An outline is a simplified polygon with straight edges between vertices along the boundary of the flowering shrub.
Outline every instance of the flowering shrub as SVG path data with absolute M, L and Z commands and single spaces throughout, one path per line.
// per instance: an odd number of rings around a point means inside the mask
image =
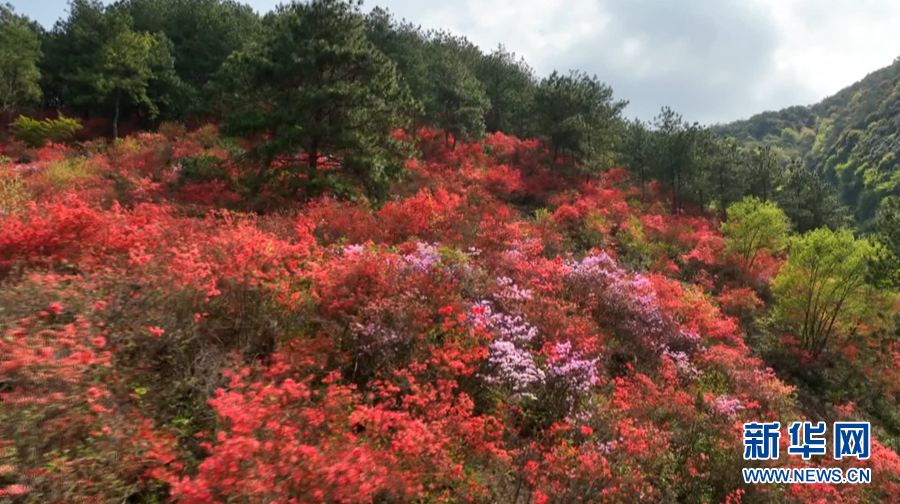
M 588 308 L 604 319 L 628 331 L 636 337 L 642 339 L 646 345 L 652 346 L 666 343 L 669 339 L 678 336 L 658 306 L 656 294 L 647 278 L 638 274 L 628 273 L 618 267 L 616 263 L 608 254 L 600 253 L 571 264 L 567 280 L 573 293 L 579 294 L 589 302 Z
M 440 190 L 433 193 L 423 190 L 414 196 L 400 202 L 393 202 L 386 205 L 378 212 L 379 219 L 388 239 L 401 240 L 414 236 L 426 240 L 436 240 L 441 237 L 441 233 L 451 230 L 456 223 L 452 218 L 463 201 L 459 196 Z
M 181 463 L 175 462 L 174 439 L 163 430 L 155 429 L 129 398 L 116 398 L 113 365 L 114 342 L 98 315 L 103 309 L 102 301 L 87 309 L 80 295 L 79 278 L 52 275 L 35 276 L 0 298 L 20 318 L 0 323 L 0 374 L 4 386 L 0 396 L 0 468 L 11 468 L 0 476 L 0 492 L 52 502 L 85 499 L 125 499 L 137 492 L 154 492 L 159 485 L 153 475 L 168 468 L 179 471 Z
M 522 189 L 521 175 L 519 171 L 511 169 L 505 165 L 501 165 L 490 168 L 485 175 L 485 185 L 488 190 L 499 196 L 509 196 Z
M 726 287 L 716 298 L 723 312 L 729 315 L 745 319 L 752 316 L 763 306 L 762 302 L 753 290 L 745 287 L 732 289 Z
M 253 201 L 243 198 L 245 168 L 234 162 L 213 127 L 189 133 L 170 125 L 164 135 L 140 134 L 86 154 L 48 144 L 29 165 L 0 163 L 0 194 L 8 194 L 0 220 L 0 501 L 379 503 L 410 502 L 595 502 L 895 502 L 900 494 L 900 460 L 892 449 L 900 432 L 891 420 L 900 389 L 890 297 L 877 297 L 877 314 L 858 316 L 846 347 L 823 377 L 849 384 L 829 391 L 836 407 L 818 404 L 816 416 L 873 420 L 872 485 L 812 487 L 755 487 L 742 483 L 741 423 L 752 420 L 802 421 L 807 416 L 772 355 L 803 356 L 764 318 L 772 298 L 766 286 L 784 259 L 760 250 L 751 265 L 735 262 L 713 216 L 669 214 L 665 188 L 653 182 L 644 198 L 622 169 L 588 177 L 548 171 L 549 151 L 539 143 L 496 133 L 480 143 L 459 143 L 451 153 L 433 129 L 394 134 L 418 142 L 420 153 L 384 204 L 323 198 L 292 205 L 279 186 L 262 187 Z M 800 363 L 803 379 L 814 379 L 812 363 Z M 245 212 L 249 208 L 281 209 L 263 216 Z

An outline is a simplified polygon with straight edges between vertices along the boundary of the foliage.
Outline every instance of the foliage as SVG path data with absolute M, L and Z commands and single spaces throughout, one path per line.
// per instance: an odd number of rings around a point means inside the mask
M 748 164 L 748 177 L 750 181 L 751 194 L 756 197 L 764 201 L 771 199 L 774 194 L 776 188 L 781 185 L 783 174 L 782 168 L 779 164 L 776 155 L 770 146 L 759 147 L 752 151 Z
M 15 212 L 23 209 L 30 200 L 30 191 L 20 175 L 14 174 L 12 175 L 4 175 L 0 176 L 0 199 L 3 203 L 0 206 L 0 214 L 5 214 Z
M 843 229 L 837 231 L 821 228 L 807 233 L 795 239 L 792 243 L 788 261 L 774 280 L 773 289 L 778 299 L 777 312 L 782 319 L 796 328 L 804 349 L 816 355 L 821 353 L 836 343 L 836 335 L 840 335 L 853 321 L 854 317 L 865 308 L 864 293 L 867 288 L 866 281 L 868 264 L 873 252 L 872 244 L 865 238 L 855 238 L 850 231 Z
M 500 131 L 523 138 L 534 136 L 535 127 L 533 115 L 534 103 L 537 81 L 533 69 L 522 59 L 516 59 L 516 55 L 507 51 L 505 47 L 501 45 L 484 56 L 476 68 L 476 74 L 485 87 L 485 92 L 490 103 L 490 108 L 487 112 L 485 120 L 487 131 L 492 133 Z
M 397 22 L 388 11 L 376 7 L 366 17 L 368 37 L 377 48 L 395 62 L 401 83 L 406 86 L 420 107 L 415 113 L 418 120 L 423 120 L 433 125 L 446 125 L 446 143 L 449 148 L 454 135 L 463 141 L 468 137 L 476 138 L 486 130 L 491 133 L 499 131 L 521 136 L 535 132 L 533 99 L 537 81 L 531 67 L 501 46 L 487 54 L 483 53 L 467 39 L 441 31 L 423 32 L 420 28 L 407 22 Z
M 878 221 L 878 229 L 883 242 L 894 254 L 900 256 L 900 197 L 886 198 L 882 203 Z
M 879 90 L 828 101 L 837 114 L 847 99 L 852 121 L 801 107 L 750 122 L 760 141 L 724 138 L 665 107 L 651 124 L 624 121 L 611 89 L 579 71 L 537 79 L 527 65 L 501 47 L 487 55 L 465 37 L 420 29 L 377 8 L 364 16 L 357 2 L 322 0 L 284 5 L 260 20 L 249 7 L 223 0 L 125 0 L 109 6 L 93 0 L 72 0 L 70 14 L 42 37 L 41 83 L 46 106 L 85 113 L 88 137 L 110 117 L 152 128 L 155 119 L 179 119 L 121 139 L 77 144 L 4 142 L 0 177 L 0 501 L 25 502 L 532 503 L 735 502 L 897 502 L 900 497 L 900 315 L 891 275 L 897 271 L 898 203 L 885 198 L 871 242 L 844 229 L 848 189 L 868 207 L 892 191 L 889 176 L 859 168 L 869 135 L 890 144 L 890 110 L 872 111 L 890 79 Z M 855 420 L 872 424 L 872 455 L 868 461 L 809 460 L 810 468 L 869 467 L 872 485 L 745 485 L 740 424 L 760 421 Z M 835 164 L 814 172 L 797 161 L 801 154 Z M 868 116 L 883 121 L 841 137 Z M 804 233 L 785 249 L 791 224 Z M 797 465 L 784 456 L 773 467 Z
M 878 245 L 875 257 L 871 263 L 870 280 L 873 284 L 900 291 L 900 197 L 891 197 L 883 200 L 877 219 L 877 232 L 875 239 Z
M 790 165 L 783 178 L 782 184 L 777 190 L 774 198 L 794 225 L 797 232 L 802 233 L 821 227 L 827 227 L 834 229 L 851 225 L 851 217 L 844 206 L 840 203 L 837 193 L 818 174 L 805 168 L 800 162 L 796 161 Z
M 790 228 L 790 224 L 784 212 L 773 203 L 764 203 L 755 197 L 746 197 L 741 201 L 733 204 L 727 208 L 727 220 L 722 226 L 722 232 L 725 237 L 728 251 L 739 256 L 745 268 L 749 270 L 753 268 L 754 264 L 761 253 L 778 254 L 786 247 Z
M 147 92 L 150 97 L 169 94 L 165 108 L 159 112 L 164 116 L 182 118 L 206 115 L 209 107 L 208 96 L 203 90 L 229 56 L 259 35 L 260 19 L 250 6 L 230 0 L 122 0 L 113 7 L 134 19 L 132 29 L 137 32 L 163 34 L 171 43 L 170 53 L 174 62 L 173 71 L 177 79 L 166 82 L 151 82 Z
M 42 95 L 40 87 L 40 72 L 38 64 L 42 56 L 39 33 L 26 17 L 16 15 L 11 6 L 0 4 L 0 112 L 7 113 L 9 118 L 22 106 L 27 106 L 39 101 Z
M 659 139 L 656 145 L 656 164 L 653 170 L 659 180 L 665 181 L 669 186 L 672 192 L 672 212 L 677 213 L 683 205 L 682 195 L 695 171 L 695 166 L 692 162 L 694 155 L 694 139 L 698 131 L 698 126 L 685 123 L 681 115 L 665 106 L 654 120 L 654 125 Z
M 617 141 L 620 115 L 627 102 L 613 100 L 613 93 L 611 88 L 601 83 L 597 78 L 574 71 L 565 76 L 555 72 L 540 82 L 535 95 L 535 111 L 540 133 L 548 138 L 554 158 L 567 152 L 580 161 L 592 161 L 610 151 Z
M 10 126 L 16 138 L 24 142 L 31 147 L 36 148 L 42 147 L 48 143 L 62 143 L 71 139 L 82 127 L 81 123 L 76 119 L 66 117 L 60 114 L 56 119 L 37 120 L 24 116 L 19 116 Z
M 113 137 L 118 139 L 118 120 L 123 99 L 130 99 L 132 103 L 146 106 L 153 118 L 160 112 L 157 106 L 146 93 L 151 81 L 172 70 L 173 61 L 171 57 L 168 40 L 152 34 L 127 31 L 118 34 L 104 45 L 96 76 L 93 79 L 96 92 L 101 96 L 114 101 L 115 113 L 113 120 Z
M 478 80 L 474 71 L 465 63 L 463 51 L 459 46 L 462 42 L 451 37 L 441 36 L 432 40 L 428 48 L 429 62 L 428 74 L 430 83 L 424 104 L 425 120 L 444 131 L 447 147 L 453 149 L 458 140 L 467 141 L 480 139 L 485 132 L 484 116 L 490 106 L 483 84 Z
M 883 316 L 892 298 L 864 292 L 870 309 L 836 323 L 832 339 L 846 342 L 845 351 L 828 354 L 845 368 L 875 367 L 817 394 L 861 403 L 858 412 L 807 409 L 748 344 L 764 338 L 758 328 L 771 309 L 770 296 L 731 268 L 715 215 L 671 215 L 667 193 L 648 180 L 643 203 L 626 171 L 616 168 L 591 179 L 554 169 L 542 144 L 498 134 L 448 150 L 438 129 L 417 131 L 419 157 L 407 163 L 408 177 L 391 185 L 392 199 L 381 206 L 326 198 L 263 215 L 247 212 L 258 200 L 240 198 L 235 185 L 253 170 L 221 149 L 214 127 L 188 133 L 169 127 L 169 135 L 142 133 L 99 150 L 47 145 L 28 166 L 8 165 L 23 204 L 0 217 L 0 399 L 0 493 L 32 500 L 303 502 L 513 502 L 581 499 L 609 503 L 644 501 L 721 502 L 740 494 L 746 502 L 803 502 L 802 489 L 746 486 L 740 478 L 741 422 L 763 418 L 785 422 L 820 415 L 830 421 L 862 413 L 873 425 L 872 459 L 856 463 L 873 469 L 873 485 L 822 486 L 835 502 L 889 502 L 900 496 L 900 459 L 890 447 L 899 432 L 875 392 L 897 388 L 889 369 L 895 353 L 878 332 L 896 327 Z M 772 247 L 760 249 L 756 263 L 767 272 L 780 265 Z M 545 210 L 525 213 L 516 205 L 524 199 Z M 772 350 L 794 352 L 788 338 Z M 264 198 L 277 200 L 270 186 L 263 187 Z M 835 463 L 816 459 L 812 467 L 829 467 Z
M 688 123 L 672 109 L 664 107 L 651 125 L 636 121 L 627 123 L 618 156 L 621 163 L 641 181 L 642 199 L 646 198 L 646 183 L 652 178 L 665 182 L 671 194 L 673 212 L 679 212 L 691 204 L 723 211 L 732 203 L 746 196 L 754 196 L 765 201 L 774 201 L 784 210 L 797 230 L 803 232 L 823 226 L 835 229 L 850 224 L 848 212 L 841 203 L 834 188 L 817 174 L 805 168 L 797 158 L 788 167 L 776 149 L 766 146 L 757 146 L 716 135 L 722 128 L 708 128 Z
M 647 184 L 655 178 L 669 192 L 674 214 L 696 207 L 720 211 L 747 195 L 777 202 L 800 233 L 824 226 L 835 229 L 857 223 L 862 232 L 872 232 L 881 199 L 898 193 L 896 144 L 897 62 L 817 105 L 761 114 L 748 120 L 708 128 L 686 121 L 667 106 L 650 124 L 621 121 L 624 103 L 614 99 L 612 89 L 580 71 L 554 72 L 540 80 L 526 62 L 500 46 L 487 53 L 466 38 L 443 31 L 424 30 L 377 7 L 365 15 L 353 2 L 321 1 L 296 3 L 260 18 L 250 7 L 230 0 L 120 0 L 108 6 L 98 0 L 73 0 L 68 14 L 47 33 L 8 10 L 18 29 L 4 32 L 32 40 L 16 46 L 33 47 L 33 34 L 41 35 L 38 51 L 9 52 L 16 62 L 38 62 L 39 74 L 28 70 L 29 83 L 39 76 L 44 108 L 71 109 L 87 118 L 85 135 L 96 135 L 110 120 L 114 137 L 120 120 L 152 129 L 155 121 L 175 119 L 190 124 L 224 120 L 229 131 L 245 137 L 263 180 L 245 182 L 254 189 L 277 178 L 279 198 L 295 198 L 323 192 L 357 198 L 364 195 L 383 198 L 388 184 L 402 173 L 402 162 L 409 152 L 407 143 L 422 126 L 437 126 L 444 134 L 444 147 L 452 151 L 458 142 L 476 141 L 488 131 L 542 139 L 554 157 L 551 162 L 566 161 L 587 173 L 621 164 L 638 177 L 643 201 L 647 199 Z M 36 98 L 34 85 L 17 84 L 16 94 Z M 351 68 L 358 62 L 365 77 L 329 68 Z M 329 103 L 339 103 L 340 114 L 327 114 Z
M 651 177 L 651 163 L 654 158 L 654 137 L 645 124 L 638 120 L 634 120 L 626 123 L 624 131 L 623 145 L 621 150 L 622 162 L 633 173 L 637 175 L 638 183 L 641 188 L 641 201 L 646 198 L 646 186 Z
M 900 103 L 900 90 L 897 79 L 900 74 L 900 60 L 891 65 L 873 72 L 863 79 L 816 104 L 808 107 L 792 107 L 779 111 L 760 114 L 743 121 L 717 127 L 719 134 L 734 137 L 748 146 L 767 146 L 784 162 L 789 159 L 802 160 L 806 169 L 823 176 L 826 181 L 838 187 L 841 203 L 849 206 L 861 227 L 868 230 L 872 228 L 880 200 L 887 196 L 900 194 L 898 171 L 900 159 L 894 154 L 897 150 L 898 110 Z
M 158 132 L 162 135 L 172 140 L 184 135 L 186 133 L 186 129 L 184 125 L 180 123 L 172 121 L 165 121 L 160 124 L 158 128 Z
M 68 17 L 58 21 L 42 42 L 45 57 L 41 62 L 45 100 L 55 107 L 60 108 L 65 105 L 75 105 L 81 107 L 101 107 L 103 100 L 95 94 L 94 78 L 98 76 L 96 70 L 103 56 L 104 46 L 119 34 L 130 29 L 130 21 L 126 16 L 110 13 L 102 3 L 96 0 L 73 0 L 70 4 Z
M 328 175 L 319 173 L 324 162 L 336 164 L 373 189 L 397 176 L 400 155 L 396 140 L 389 134 L 404 123 L 401 114 L 406 102 L 405 94 L 398 82 L 394 65 L 367 40 L 365 22 L 352 4 L 333 0 L 283 6 L 265 18 L 263 40 L 231 55 L 223 68 L 221 77 L 222 99 L 230 109 L 226 125 L 231 132 L 263 136 L 252 151 L 262 160 L 264 170 L 280 162 L 301 176 L 307 189 L 313 189 Z M 303 165 L 295 161 L 298 151 L 304 154 Z
M 59 106 L 69 102 L 80 107 L 100 107 L 111 112 L 113 138 L 118 138 L 118 124 L 123 106 L 130 106 L 145 109 L 153 119 L 159 114 L 159 105 L 168 99 L 163 95 L 155 94 L 151 96 L 148 91 L 153 83 L 165 82 L 177 86 L 178 79 L 173 70 L 172 44 L 165 35 L 133 30 L 133 18 L 113 6 L 107 6 L 95 0 L 72 0 L 69 18 L 58 22 L 45 41 L 47 56 L 44 62 L 46 68 L 52 68 L 45 86 Z

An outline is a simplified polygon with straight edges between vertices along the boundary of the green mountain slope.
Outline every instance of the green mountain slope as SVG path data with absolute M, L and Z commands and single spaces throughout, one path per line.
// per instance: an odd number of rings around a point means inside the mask
M 772 145 L 783 160 L 798 158 L 803 160 L 807 167 L 821 174 L 838 188 L 844 203 L 854 210 L 857 221 L 863 230 L 869 228 L 883 198 L 892 195 L 900 195 L 900 57 L 889 66 L 871 73 L 863 79 L 815 105 L 790 107 L 779 111 L 761 113 L 748 119 L 714 127 L 715 132 L 725 136 L 731 136 L 748 145 Z

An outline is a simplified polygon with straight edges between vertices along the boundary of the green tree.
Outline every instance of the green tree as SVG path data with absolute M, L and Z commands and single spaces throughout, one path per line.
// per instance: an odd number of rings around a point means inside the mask
M 112 125 L 114 138 L 118 138 L 118 124 L 123 100 L 128 100 L 133 104 L 146 106 L 153 118 L 160 110 L 146 93 L 151 80 L 172 69 L 173 62 L 165 39 L 161 36 L 129 31 L 123 31 L 109 41 L 104 47 L 99 64 L 95 68 L 94 81 L 95 89 L 98 95 L 112 102 L 114 109 Z
M 785 212 L 794 225 L 797 232 L 802 233 L 821 227 L 827 227 L 835 229 L 849 225 L 850 221 L 848 211 L 839 201 L 835 190 L 824 181 L 819 175 L 803 166 L 799 160 L 794 160 L 784 174 L 783 180 L 773 198 Z
M 728 251 L 741 257 L 744 265 L 748 269 L 753 266 L 760 253 L 778 253 L 784 250 L 787 243 L 790 230 L 790 223 L 783 211 L 772 202 L 764 202 L 754 197 L 746 197 L 741 201 L 730 205 L 727 210 L 727 220 L 722 225 L 721 230 L 726 238 L 726 246 Z
M 98 0 L 72 0 L 69 5 L 69 16 L 58 21 L 46 36 L 43 42 L 45 56 L 41 62 L 41 70 L 44 77 L 43 88 L 46 101 L 58 108 L 69 105 L 78 107 L 89 114 L 104 105 L 103 97 L 98 97 L 94 80 L 106 46 L 121 33 L 130 30 L 130 18 L 121 14 L 109 15 L 103 3 Z
M 624 130 L 621 156 L 625 167 L 633 174 L 637 175 L 639 184 L 641 188 L 641 201 L 645 201 L 646 185 L 649 181 L 650 170 L 655 148 L 654 142 L 655 138 L 653 134 L 644 123 L 637 119 L 626 122 Z
M 24 105 L 37 102 L 41 99 L 39 62 L 42 56 L 39 34 L 27 18 L 16 15 L 11 5 L 0 5 L 0 112 L 5 112 L 10 120 L 14 112 Z
M 406 87 L 420 106 L 425 100 L 430 85 L 428 55 L 428 42 L 425 35 L 419 27 L 405 21 L 398 23 L 389 11 L 376 7 L 366 16 L 367 33 L 368 38 L 378 49 L 392 60 L 396 65 L 400 84 Z M 421 109 L 415 112 L 422 113 Z
M 782 182 L 783 176 L 783 171 L 778 160 L 777 154 L 771 146 L 765 146 L 754 149 L 746 166 L 747 170 L 746 177 L 746 186 L 749 193 L 765 201 L 773 198 L 776 190 Z
M 172 53 L 175 60 L 175 71 L 181 80 L 197 89 L 201 89 L 219 69 L 226 59 L 235 51 L 240 49 L 257 35 L 260 27 L 260 19 L 250 6 L 231 0 L 124 0 L 117 7 L 124 10 L 133 18 L 133 30 L 151 33 L 163 33 L 172 43 Z
M 48 76 L 44 83 L 45 94 L 56 107 L 71 105 L 88 114 L 99 112 L 113 119 L 113 136 L 118 136 L 118 120 L 124 107 L 140 111 L 146 110 L 151 118 L 157 117 L 161 105 L 170 103 L 167 95 L 148 93 L 152 86 L 162 83 L 179 83 L 175 74 L 171 42 L 163 35 L 132 30 L 133 22 L 129 14 L 121 9 L 107 7 L 97 0 L 72 0 L 69 17 L 59 21 L 45 39 L 48 54 L 43 63 Z
M 891 197 L 883 199 L 877 221 L 877 227 L 885 243 L 893 253 L 900 256 L 900 197 Z
M 852 316 L 864 310 L 868 263 L 875 249 L 866 238 L 855 238 L 851 232 L 845 229 L 834 231 L 823 227 L 809 232 L 795 239 L 792 244 L 788 261 L 773 282 L 773 290 L 777 298 L 776 312 L 780 319 L 798 330 L 803 348 L 815 355 L 820 355 L 828 346 L 836 331 L 851 322 Z
M 476 69 L 477 77 L 484 85 L 491 106 L 486 115 L 486 126 L 488 131 L 493 132 L 502 131 L 508 134 L 524 137 L 530 135 L 533 129 L 531 115 L 534 105 L 534 96 L 536 89 L 536 79 L 533 71 L 523 59 L 516 59 L 515 54 L 509 52 L 501 44 L 497 49 L 482 58 Z
M 888 197 L 883 200 L 876 219 L 877 232 L 875 236 L 878 246 L 870 268 L 870 282 L 880 287 L 895 290 L 900 290 L 900 197 Z
M 539 135 L 547 139 L 552 151 L 554 161 L 562 154 L 569 153 L 575 161 L 595 161 L 613 153 L 621 131 L 621 112 L 628 103 L 624 101 L 614 101 L 612 89 L 597 79 L 581 72 L 573 71 L 564 76 L 554 71 L 550 76 L 542 80 L 536 91 L 535 100 L 535 111 Z
M 354 4 L 333 0 L 322 0 L 281 6 L 264 18 L 263 39 L 232 55 L 223 67 L 218 85 L 223 105 L 227 111 L 226 131 L 253 136 L 259 140 L 252 152 L 262 163 L 260 175 L 266 174 L 273 161 L 281 158 L 296 171 L 302 171 L 308 188 L 318 183 L 319 156 L 324 155 L 338 163 L 372 190 L 399 172 L 401 153 L 390 133 L 404 124 L 403 111 L 409 107 L 408 96 L 398 82 L 395 65 L 367 40 L 365 21 Z M 294 157 L 299 151 L 306 154 L 305 166 L 298 166 Z
M 681 115 L 668 107 L 664 107 L 661 112 L 654 120 L 655 147 L 653 172 L 658 179 L 668 184 L 672 195 L 671 199 L 672 213 L 677 213 L 682 207 L 682 194 L 693 169 L 693 160 L 692 145 L 695 133 L 699 126 L 686 124 Z
M 444 132 L 446 145 L 452 150 L 458 140 L 477 140 L 483 137 L 486 130 L 484 118 L 491 105 L 483 85 L 477 78 L 472 63 L 472 49 L 464 39 L 458 39 L 443 33 L 439 33 L 433 36 L 428 49 L 429 83 L 424 100 L 425 120 Z
M 731 138 L 718 140 L 716 157 L 710 179 L 714 188 L 717 210 L 726 209 L 734 202 L 739 200 L 745 194 L 741 182 L 741 174 L 743 170 L 745 161 L 745 155 L 739 144 Z
M 204 114 L 206 107 L 203 89 L 230 55 L 259 35 L 260 18 L 250 6 L 230 0 L 122 0 L 114 5 L 113 9 L 133 18 L 133 31 L 164 34 L 172 43 L 171 52 L 174 62 L 174 73 L 179 79 L 153 82 L 147 91 L 151 99 L 161 95 L 171 95 L 173 103 L 163 112 L 168 116 L 181 117 Z
M 689 158 L 688 165 L 692 168 L 686 172 L 685 189 L 694 203 L 704 208 L 717 198 L 716 178 L 729 175 L 731 166 L 724 165 L 721 154 L 722 148 L 719 138 L 707 128 L 698 126 L 690 129 L 689 142 Z

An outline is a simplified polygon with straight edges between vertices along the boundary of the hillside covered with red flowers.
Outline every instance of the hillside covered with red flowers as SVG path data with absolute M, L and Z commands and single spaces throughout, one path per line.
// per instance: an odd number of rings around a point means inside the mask
M 876 413 L 898 404 L 900 347 L 891 342 L 893 298 L 873 294 L 867 301 L 878 315 L 855 320 L 853 332 L 841 330 L 839 350 L 819 352 L 773 322 L 773 283 L 789 255 L 761 246 L 751 261 L 733 248 L 716 214 L 690 209 L 674 213 L 660 183 L 641 185 L 620 168 L 589 177 L 551 164 L 548 147 L 499 133 L 448 149 L 442 135 L 425 128 L 413 139 L 417 153 L 385 203 L 324 197 L 297 204 L 279 200 L 278 178 L 262 197 L 247 198 L 237 183 L 242 169 L 211 127 L 183 135 L 139 134 L 106 147 L 47 145 L 27 164 L 0 164 L 3 212 L 0 221 L 0 502 L 377 503 L 896 502 L 900 497 L 900 466 L 890 422 Z M 740 468 L 765 464 L 743 460 L 742 423 L 751 421 L 850 420 L 873 421 L 872 458 L 864 461 L 782 456 L 774 465 L 872 468 L 871 485 L 746 485 Z M 864 376 L 814 397 L 811 370 L 825 368 L 831 384 L 846 376 Z

